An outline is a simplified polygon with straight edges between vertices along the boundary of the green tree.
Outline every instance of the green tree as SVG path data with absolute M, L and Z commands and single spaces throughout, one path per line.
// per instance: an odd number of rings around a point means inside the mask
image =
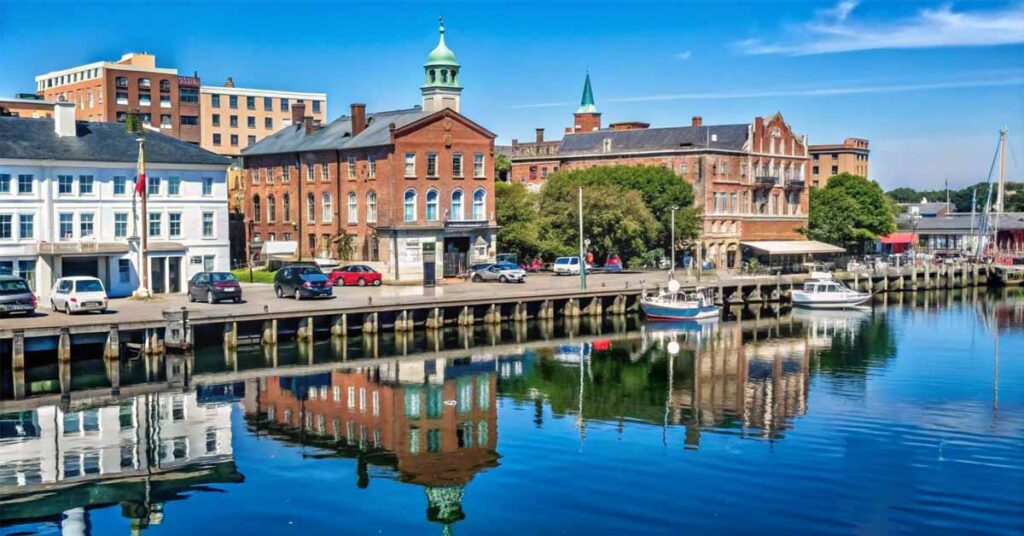
M 496 182 L 495 187 L 496 221 L 499 226 L 498 241 L 502 253 L 514 253 L 521 259 L 537 255 L 542 249 L 539 227 L 541 222 L 538 202 L 539 195 L 531 192 L 522 184 L 514 183 Z
M 891 200 L 876 183 L 861 176 L 844 173 L 830 178 L 825 187 L 811 190 L 808 227 L 804 231 L 807 236 L 813 239 L 841 245 L 857 244 L 859 245 L 895 231 L 895 210 Z
M 510 171 L 512 166 L 510 159 L 505 154 L 497 153 L 494 159 L 495 178 L 497 179 L 504 180 L 507 175 Z
M 138 110 L 130 110 L 126 116 L 125 125 L 126 131 L 133 134 L 142 135 L 144 134 L 144 128 L 138 114 Z

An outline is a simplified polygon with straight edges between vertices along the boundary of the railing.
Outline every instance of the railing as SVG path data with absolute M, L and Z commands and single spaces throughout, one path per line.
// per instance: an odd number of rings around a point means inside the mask
M 755 179 L 756 185 L 764 187 L 772 187 L 779 183 L 779 177 L 775 176 L 757 176 Z
M 485 226 L 489 223 L 488 220 L 445 220 L 445 227 L 452 228 L 469 228 L 476 227 Z

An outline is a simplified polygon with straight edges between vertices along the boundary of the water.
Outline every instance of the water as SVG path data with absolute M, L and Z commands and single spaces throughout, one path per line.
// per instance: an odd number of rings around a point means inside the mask
M 27 374 L 37 389 L 27 401 L 6 401 L 0 435 L 0 534 L 305 534 L 331 532 L 404 534 L 703 533 L 832 533 L 1023 534 L 1024 526 L 1024 299 L 966 293 L 901 296 L 902 303 L 877 304 L 866 312 L 816 313 L 762 311 L 760 315 L 700 324 L 530 326 L 524 330 L 450 332 L 444 337 L 353 339 L 343 348 L 326 343 L 307 348 L 284 343 L 273 356 L 258 349 L 230 356 L 217 347 L 200 350 L 190 388 L 178 385 L 172 360 L 146 368 L 135 360 L 121 363 L 122 395 L 111 399 L 101 365 L 85 361 L 67 412 L 61 409 L 47 377 L 57 372 L 43 360 Z M 359 358 L 383 355 L 375 364 Z

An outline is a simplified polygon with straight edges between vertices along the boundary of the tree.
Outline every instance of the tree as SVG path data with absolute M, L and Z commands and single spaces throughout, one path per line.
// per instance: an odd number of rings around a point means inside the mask
M 144 134 L 144 128 L 138 114 L 138 110 L 130 110 L 126 116 L 125 125 L 126 131 L 133 134 L 142 135 Z
M 896 231 L 894 205 L 877 184 L 861 176 L 844 173 L 830 178 L 825 187 L 811 190 L 808 226 L 804 231 L 807 236 L 813 239 L 841 245 L 858 244 L 875 240 L 880 236 Z
M 498 234 L 498 242 L 503 253 L 514 253 L 521 258 L 537 255 L 541 249 L 541 241 L 539 232 L 540 218 L 538 203 L 538 194 L 529 192 L 524 185 L 515 183 L 496 182 L 495 187 L 496 221 L 500 228 Z
M 497 153 L 494 159 L 495 178 L 498 180 L 504 181 L 511 169 L 512 165 L 510 159 L 505 154 Z

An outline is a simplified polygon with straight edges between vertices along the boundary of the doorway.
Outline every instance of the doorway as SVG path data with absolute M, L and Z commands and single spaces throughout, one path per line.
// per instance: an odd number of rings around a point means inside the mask
M 470 246 L 470 241 L 469 237 L 445 237 L 444 242 L 443 267 L 443 277 L 454 277 L 463 274 L 467 269 L 467 259 Z
M 70 258 L 62 258 L 61 275 L 63 277 L 84 276 L 99 277 L 99 259 L 95 257 L 89 258 L 83 258 L 74 257 Z
M 166 258 L 162 257 L 158 257 L 156 258 L 150 258 L 151 267 L 150 274 L 150 289 L 153 294 L 161 294 L 166 292 L 165 280 L 166 270 Z
M 168 292 L 173 293 L 179 293 L 181 289 L 181 257 L 170 257 L 167 259 L 168 265 Z

